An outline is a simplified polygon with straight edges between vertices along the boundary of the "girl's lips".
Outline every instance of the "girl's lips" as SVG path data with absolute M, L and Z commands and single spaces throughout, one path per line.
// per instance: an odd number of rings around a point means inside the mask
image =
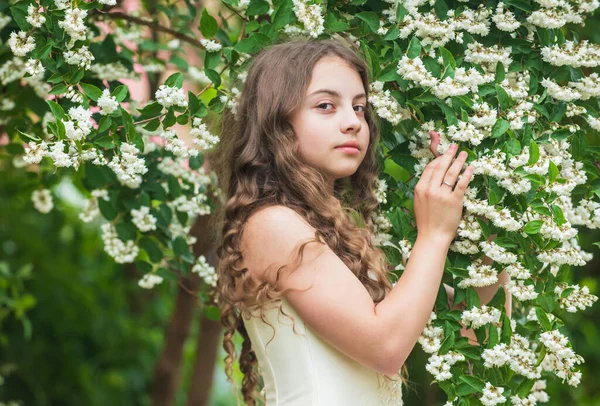
M 358 148 L 352 147 L 337 147 L 335 148 L 349 154 L 358 154 L 359 152 Z

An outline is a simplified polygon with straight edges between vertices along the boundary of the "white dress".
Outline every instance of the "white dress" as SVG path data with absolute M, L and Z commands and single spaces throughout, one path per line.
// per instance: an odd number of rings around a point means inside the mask
M 263 378 L 266 406 L 365 406 L 402 405 L 402 388 L 399 375 L 389 378 L 356 362 L 329 344 L 308 327 L 286 299 L 282 297 L 283 311 L 295 319 L 295 333 L 292 328 L 292 321 L 289 317 L 279 314 L 278 305 L 264 310 L 264 316 L 275 329 L 262 321 L 257 308 L 253 308 L 251 318 L 243 320 L 258 361 L 259 371 Z

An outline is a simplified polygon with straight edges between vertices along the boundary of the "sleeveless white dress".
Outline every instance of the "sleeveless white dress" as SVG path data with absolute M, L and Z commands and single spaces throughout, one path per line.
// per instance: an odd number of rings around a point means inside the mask
M 256 307 L 252 309 L 252 317 L 243 320 L 257 358 L 260 373 L 263 378 L 266 406 L 402 406 L 402 388 L 399 375 L 389 378 L 356 362 L 329 344 L 308 327 L 286 299 L 282 297 L 282 310 L 295 319 L 294 331 L 291 318 L 279 313 L 278 304 L 264 310 L 264 316 L 273 328 L 258 317 L 259 311 Z

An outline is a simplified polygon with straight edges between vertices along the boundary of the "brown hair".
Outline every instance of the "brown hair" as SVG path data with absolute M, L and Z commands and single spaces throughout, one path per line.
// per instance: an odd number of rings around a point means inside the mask
M 371 215 L 378 205 L 374 190 L 379 172 L 376 150 L 379 134 L 370 105 L 365 108 L 365 118 L 370 131 L 370 140 L 365 158 L 355 173 L 334 182 L 334 195 L 328 194 L 326 181 L 318 171 L 300 160 L 296 136 L 288 118 L 303 101 L 310 81 L 314 65 L 324 56 L 338 56 L 358 72 L 364 85 L 365 93 L 369 93 L 369 68 L 355 50 L 337 40 L 315 40 L 297 39 L 263 49 L 254 58 L 238 101 L 236 115 L 227 110 L 222 116 L 220 145 L 210 161 L 219 179 L 219 184 L 226 193 L 226 203 L 218 212 L 217 223 L 222 226 L 217 252 L 219 256 L 217 294 L 222 323 L 225 328 L 223 347 L 226 351 L 226 374 L 232 381 L 233 365 L 236 354 L 233 338 L 236 330 L 241 334 L 243 341 L 239 364 L 244 377 L 242 381 L 242 394 L 247 405 L 254 405 L 259 376 L 255 369 L 257 361 L 242 319 L 254 302 L 261 304 L 277 300 L 282 311 L 280 297 L 285 293 L 265 280 L 257 283 L 243 265 L 240 242 L 246 220 L 259 209 L 272 205 L 284 205 L 294 210 L 316 229 L 315 238 L 305 242 L 298 249 L 297 263 L 301 261 L 305 244 L 312 242 L 326 243 L 359 279 L 367 290 L 375 303 L 380 303 L 392 287 L 388 277 L 389 268 L 383 251 L 372 245 L 370 237 L 373 227 Z M 376 275 L 377 281 L 366 274 L 369 270 Z

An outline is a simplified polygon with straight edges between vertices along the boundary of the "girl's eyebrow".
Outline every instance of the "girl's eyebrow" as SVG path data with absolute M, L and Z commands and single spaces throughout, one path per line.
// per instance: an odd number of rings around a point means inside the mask
M 313 92 L 308 97 L 312 96 L 316 94 L 323 93 L 331 95 L 332 97 L 341 98 L 341 94 L 339 92 L 329 89 L 320 89 Z M 362 93 L 355 95 L 352 100 L 356 100 L 360 98 L 366 98 L 366 94 L 365 93 Z

